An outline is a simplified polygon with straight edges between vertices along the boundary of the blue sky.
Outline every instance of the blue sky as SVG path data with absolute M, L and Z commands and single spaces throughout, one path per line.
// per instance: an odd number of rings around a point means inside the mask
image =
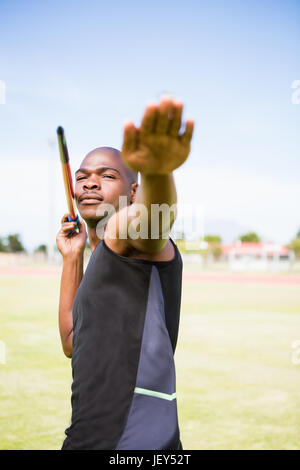
M 65 127 L 73 171 L 90 149 L 102 145 L 121 147 L 123 120 L 130 117 L 138 125 L 145 103 L 150 99 L 157 99 L 166 90 L 185 102 L 185 117 L 194 117 L 196 125 L 191 154 L 187 162 L 175 172 L 179 199 L 182 204 L 198 204 L 204 209 L 204 231 L 217 231 L 228 241 L 244 230 L 256 230 L 265 240 L 288 242 L 300 226 L 298 203 L 300 196 L 299 182 L 300 165 L 299 142 L 300 105 L 291 104 L 292 82 L 300 79 L 300 3 L 296 1 L 164 1 L 141 2 L 127 1 L 104 2 L 100 1 L 0 1 L 0 79 L 6 83 L 6 104 L 0 105 L 0 156 L 3 173 L 2 186 L 0 235 L 20 231 L 26 246 L 30 249 L 54 236 L 59 227 L 60 215 L 66 211 L 57 150 L 55 144 L 55 131 L 58 125 Z

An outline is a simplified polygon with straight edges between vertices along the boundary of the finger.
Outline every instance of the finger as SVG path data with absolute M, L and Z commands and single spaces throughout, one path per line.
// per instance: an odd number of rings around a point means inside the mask
M 158 110 L 156 126 L 155 131 L 155 133 L 160 134 L 166 134 L 169 128 L 170 123 L 170 119 L 172 119 L 172 117 L 174 110 L 174 104 L 173 100 L 169 97 L 167 96 L 162 97 Z
M 137 146 L 137 130 L 132 122 L 128 120 L 124 122 L 124 131 L 123 140 L 122 151 L 126 153 L 127 152 L 131 152 L 135 150 Z
M 147 106 L 143 117 L 142 120 L 140 128 L 140 133 L 141 135 L 153 133 L 155 128 L 157 118 L 157 114 L 158 106 L 154 103 L 150 102 Z
M 64 229 L 69 228 L 69 229 L 76 226 L 76 222 L 65 222 L 63 223 L 61 228 Z
M 175 104 L 173 112 L 173 116 L 171 120 L 170 119 L 169 133 L 171 136 L 176 137 L 178 136 L 182 123 L 182 119 L 183 103 L 178 101 Z
M 194 121 L 191 119 L 186 120 L 185 131 L 180 138 L 181 142 L 185 145 L 189 144 L 191 141 L 193 135 L 194 125 Z
M 62 226 L 61 231 L 64 233 L 74 229 L 76 225 L 76 222 L 71 222 L 67 223 L 64 223 Z
M 65 213 L 62 218 L 61 221 L 61 223 L 63 223 L 67 221 L 68 221 L 68 213 Z

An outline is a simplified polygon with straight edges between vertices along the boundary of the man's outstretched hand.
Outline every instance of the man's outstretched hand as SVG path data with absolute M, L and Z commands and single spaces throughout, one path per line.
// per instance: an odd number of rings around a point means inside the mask
M 188 156 L 190 151 L 190 143 L 193 135 L 194 121 L 190 119 L 186 120 L 184 133 L 180 134 L 180 129 L 182 125 L 182 114 L 183 104 L 175 100 L 168 96 L 163 96 L 158 105 L 153 103 L 149 104 L 146 108 L 140 127 L 138 129 L 131 121 L 127 121 L 124 125 L 124 136 L 122 150 L 123 161 L 131 170 L 139 172 L 145 175 L 165 175 L 170 173 L 184 163 Z

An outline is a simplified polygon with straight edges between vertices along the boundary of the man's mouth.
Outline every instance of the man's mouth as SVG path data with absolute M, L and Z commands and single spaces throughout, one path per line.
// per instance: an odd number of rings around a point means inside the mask
M 97 204 L 101 203 L 103 201 L 103 197 L 99 195 L 92 193 L 88 194 L 85 194 L 81 196 L 80 196 L 78 200 L 80 204 L 88 205 Z

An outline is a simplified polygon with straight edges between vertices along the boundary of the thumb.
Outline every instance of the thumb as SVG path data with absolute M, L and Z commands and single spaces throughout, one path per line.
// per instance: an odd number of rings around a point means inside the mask
M 78 226 L 79 228 L 79 233 L 83 233 L 86 232 L 85 225 L 83 219 L 79 218 Z

